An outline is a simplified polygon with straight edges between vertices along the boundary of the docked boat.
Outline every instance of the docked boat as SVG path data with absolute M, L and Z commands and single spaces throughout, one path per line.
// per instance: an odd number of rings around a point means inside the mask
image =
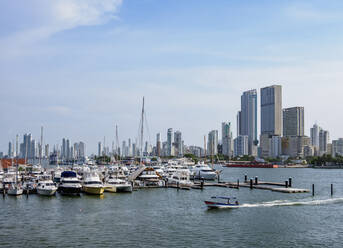
M 211 180 L 215 180 L 217 177 L 218 176 L 215 170 L 211 168 L 206 164 L 202 163 L 199 163 L 195 165 L 191 170 L 193 178 L 198 179 Z
M 178 170 L 173 173 L 172 176 L 167 178 L 168 185 L 173 185 L 181 187 L 189 187 L 193 186 L 193 182 L 191 181 L 190 180 L 190 173 L 188 169 L 186 170 Z
M 58 188 L 58 192 L 62 194 L 69 195 L 79 195 L 81 192 L 82 186 L 78 178 L 76 173 L 73 171 L 65 171 L 61 173 L 61 180 Z
M 10 195 L 15 196 L 22 195 L 23 193 L 23 189 L 21 185 L 22 184 L 17 183 L 14 183 L 10 184 L 7 190 L 7 194 Z
M 96 172 L 86 173 L 82 188 L 83 192 L 88 193 L 86 194 L 100 195 L 104 193 L 104 186 L 99 176 Z
M 128 182 L 125 180 L 117 178 L 109 178 L 106 182 L 105 187 L 105 191 L 108 192 L 116 193 L 121 192 L 132 192 L 132 185 Z
M 207 201 L 205 201 L 206 206 L 209 208 L 237 208 L 239 207 L 239 203 L 235 197 L 230 198 L 230 197 L 213 196 L 212 198 L 211 196 L 211 200 Z M 232 200 L 232 202 L 229 201 Z
M 57 188 L 56 184 L 52 181 L 50 176 L 46 175 L 46 176 L 40 178 L 40 179 L 37 186 L 37 192 L 39 195 L 50 196 L 55 195 Z

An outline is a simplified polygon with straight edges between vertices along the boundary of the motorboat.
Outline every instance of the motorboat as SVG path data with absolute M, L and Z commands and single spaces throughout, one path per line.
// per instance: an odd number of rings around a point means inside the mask
M 210 201 L 205 201 L 206 206 L 209 208 L 237 208 L 239 207 L 239 203 L 235 197 L 230 197 L 212 196 Z M 232 200 L 231 202 L 229 201 Z
M 132 185 L 127 181 L 122 179 L 116 178 L 110 178 L 106 181 L 105 186 L 105 191 L 108 192 L 116 193 L 121 192 L 132 192 Z
M 181 187 L 189 187 L 193 186 L 193 182 L 191 181 L 190 180 L 190 172 L 188 169 L 184 170 L 181 169 L 176 171 L 171 176 L 167 178 L 168 185 L 173 185 Z
M 198 163 L 191 169 L 192 175 L 194 179 L 214 180 L 218 177 L 217 173 L 214 169 L 210 168 L 207 164 L 202 163 Z
M 55 183 L 54 183 L 49 175 L 45 175 L 40 177 L 36 190 L 37 188 L 37 192 L 39 195 L 50 196 L 55 195 L 56 191 L 57 191 L 57 187 Z
M 16 183 L 11 183 L 8 188 L 7 190 L 7 194 L 10 195 L 15 196 L 22 195 L 23 193 L 23 189 L 21 185 L 22 184 Z
M 79 195 L 81 192 L 82 186 L 77 176 L 76 172 L 72 171 L 65 171 L 61 173 L 61 180 L 58 188 L 58 192 L 62 194 L 69 195 Z
M 84 179 L 82 188 L 83 192 L 88 193 L 86 194 L 101 195 L 104 193 L 104 189 L 105 189 L 103 184 L 97 172 L 91 172 L 86 174 Z

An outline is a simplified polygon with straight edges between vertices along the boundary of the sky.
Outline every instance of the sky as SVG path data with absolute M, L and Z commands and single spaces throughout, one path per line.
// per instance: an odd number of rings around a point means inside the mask
M 97 144 L 105 136 L 108 143 L 114 141 L 115 125 L 119 127 L 119 140 L 137 138 L 143 96 L 145 97 L 148 128 L 146 138 L 154 144 L 157 131 L 161 133 L 164 141 L 169 127 L 182 131 L 185 145 L 203 145 L 203 137 L 211 130 L 221 128 L 221 122 L 230 121 L 236 135 L 236 115 L 240 107 L 240 97 L 243 91 L 255 89 L 276 84 L 283 85 L 283 107 L 304 106 L 306 135 L 314 122 L 329 131 L 332 140 L 343 136 L 341 106 L 343 87 L 343 1 L 302 0 L 289 1 L 180 0 L 27 0 L 0 1 L 0 105 L 2 113 L 0 124 L 0 151 L 7 153 L 9 140 L 15 140 L 15 135 L 30 132 L 39 141 L 40 127 L 44 126 L 44 143 L 60 144 L 63 137 L 69 138 L 72 142 L 83 141 L 87 143 L 87 153 L 96 152 Z

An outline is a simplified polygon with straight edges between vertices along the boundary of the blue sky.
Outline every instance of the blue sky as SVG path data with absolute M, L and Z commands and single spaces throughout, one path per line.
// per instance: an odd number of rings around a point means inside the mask
M 220 129 L 221 121 L 232 121 L 235 130 L 235 116 L 240 107 L 240 95 L 245 90 L 277 84 L 283 84 L 283 107 L 305 106 L 306 133 L 315 121 L 325 129 L 329 130 L 332 138 L 343 137 L 340 97 L 343 89 L 342 55 L 343 51 L 343 1 L 273 1 L 137 0 L 58 0 L 54 1 L 34 0 L 26 1 L 12 0 L 0 2 L 0 105 L 3 113 L 0 125 L 0 151 L 7 151 L 8 141 L 14 139 L 16 134 L 30 132 L 38 139 L 41 124 L 46 127 L 45 143 L 58 144 L 64 136 L 74 141 L 86 141 L 88 152 L 96 152 L 96 142 L 104 139 L 114 140 L 114 125 L 118 123 L 120 139 L 137 138 L 142 96 L 145 96 L 151 143 L 155 141 L 155 133 L 160 132 L 165 140 L 167 128 L 172 127 L 183 132 L 185 143 L 202 145 L 203 135 L 214 129 Z

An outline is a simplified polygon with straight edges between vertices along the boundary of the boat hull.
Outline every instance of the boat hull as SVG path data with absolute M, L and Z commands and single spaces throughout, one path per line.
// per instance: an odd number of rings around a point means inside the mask
M 87 194 L 98 195 L 102 195 L 104 192 L 104 187 L 91 187 L 83 186 L 83 192 Z
M 240 206 L 237 204 L 233 204 L 221 203 L 217 202 L 205 201 L 206 206 L 209 208 L 237 208 Z
M 57 189 L 37 189 L 37 193 L 40 195 L 47 196 L 51 196 L 56 194 Z
M 11 188 L 7 190 L 7 194 L 10 195 L 14 196 L 18 196 L 23 194 L 23 189 L 19 188 Z
M 79 195 L 81 192 L 81 188 L 79 187 L 59 187 L 58 190 L 59 193 L 63 195 Z

